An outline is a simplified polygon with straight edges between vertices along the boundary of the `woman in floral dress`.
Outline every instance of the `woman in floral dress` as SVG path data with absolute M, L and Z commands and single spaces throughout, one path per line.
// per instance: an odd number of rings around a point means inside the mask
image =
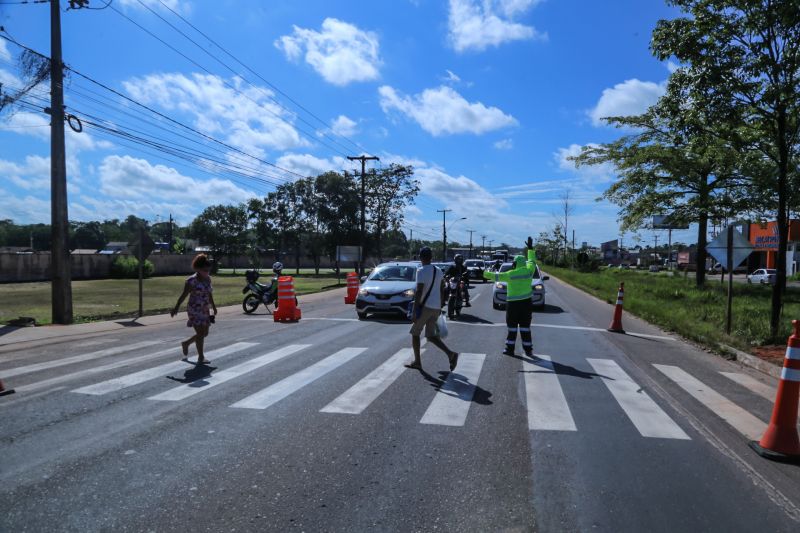
M 210 308 L 213 309 L 213 316 L 217 315 L 217 309 L 213 299 L 211 280 L 210 276 L 211 262 L 205 254 L 198 254 L 191 263 L 195 274 L 186 279 L 183 292 L 179 298 L 177 304 L 171 312 L 171 317 L 176 315 L 184 299 L 189 296 L 187 308 L 188 317 L 187 326 L 194 328 L 196 334 L 181 343 L 182 352 L 184 357 L 188 356 L 189 346 L 194 343 L 198 353 L 197 364 L 207 364 L 211 362 L 204 357 L 204 340 L 209 332 L 210 324 L 213 320 L 209 312 Z

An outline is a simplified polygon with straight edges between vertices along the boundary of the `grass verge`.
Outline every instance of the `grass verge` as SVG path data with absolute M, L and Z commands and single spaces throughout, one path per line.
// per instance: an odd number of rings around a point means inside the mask
M 717 278 L 707 279 L 706 288 L 700 291 L 695 287 L 693 278 L 653 274 L 612 269 L 591 273 L 583 273 L 561 268 L 544 266 L 544 270 L 563 281 L 594 295 L 609 303 L 615 303 L 619 282 L 625 282 L 625 310 L 667 330 L 719 351 L 724 351 L 720 344 L 726 344 L 750 352 L 754 347 L 772 344 L 784 344 L 791 333 L 791 319 L 800 319 L 800 289 L 788 288 L 785 296 L 781 327 L 777 339 L 771 339 L 769 333 L 769 323 L 771 300 L 771 287 L 733 283 L 732 323 L 731 335 L 725 334 L 727 284 L 721 284 Z
M 135 316 L 138 309 L 138 280 L 97 280 L 74 281 L 72 285 L 75 322 L 86 322 L 105 319 L 114 319 Z M 0 324 L 21 316 L 34 317 L 38 324 L 51 324 L 50 282 L 0 284 Z M 144 312 L 151 315 L 168 312 L 175 303 L 182 290 L 186 276 L 169 276 L 144 279 L 143 302 Z M 241 304 L 243 297 L 242 290 L 245 284 L 243 275 L 222 275 L 213 277 L 214 297 L 218 306 Z M 336 277 L 301 276 L 295 276 L 295 287 L 299 295 L 314 293 L 338 287 Z

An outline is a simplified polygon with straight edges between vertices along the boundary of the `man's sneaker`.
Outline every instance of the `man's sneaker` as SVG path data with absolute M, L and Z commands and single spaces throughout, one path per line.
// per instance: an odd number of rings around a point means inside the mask
M 534 355 L 533 351 L 526 351 L 525 353 L 526 357 L 527 357 L 534 360 L 539 359 Z
M 505 348 L 502 353 L 505 355 L 511 356 L 515 355 L 513 348 Z
M 471 304 L 468 302 L 466 302 L 465 305 L 465 307 L 471 307 Z

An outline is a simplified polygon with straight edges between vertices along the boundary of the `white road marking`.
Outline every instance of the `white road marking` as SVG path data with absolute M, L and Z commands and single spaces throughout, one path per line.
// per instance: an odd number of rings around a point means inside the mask
M 528 425 L 530 430 L 576 431 L 577 429 L 549 355 L 536 355 L 541 360 L 534 364 L 527 360 L 523 360 L 523 371 L 526 394 L 526 402 L 528 414 Z
M 697 400 L 708 408 L 749 439 L 759 441 L 768 425 L 712 389 L 680 368 L 675 366 L 654 364 L 654 366 Z
M 160 343 L 164 341 L 149 340 L 128 345 L 117 346 L 93 352 L 60 359 L 8 369 L 0 370 L 0 379 L 16 376 L 71 364 L 100 358 L 130 351 Z
M 231 405 L 235 408 L 265 409 L 290 395 L 300 389 L 318 379 L 364 352 L 368 349 L 350 347 L 345 348 L 306 368 L 262 390 Z
M 746 374 L 729 372 L 719 372 L 724 376 L 745 387 L 755 393 L 770 401 L 774 401 L 776 398 L 777 389 L 765 384 Z
M 26 385 L 15 387 L 18 392 L 23 391 L 27 391 L 45 388 L 52 385 L 81 378 L 121 367 L 134 365 L 149 360 L 169 355 L 174 357 L 180 354 L 180 347 L 175 347 L 135 357 L 131 357 L 112 363 L 79 371 Z
M 450 372 L 423 416 L 419 423 L 427 424 L 453 426 L 464 426 L 475 392 L 478 380 L 485 358 L 485 354 L 469 353 L 461 353 L 456 370 Z
M 405 370 L 404 364 L 413 358 L 413 352 L 411 348 L 403 348 L 361 380 L 322 409 L 321 412 L 351 414 L 360 414 L 392 384 Z
M 610 333 L 606 329 L 586 326 L 574 326 L 536 323 L 532 323 L 531 327 L 562 329 L 584 331 L 590 331 L 604 333 Z M 450 323 L 463 326 L 478 327 L 506 327 L 506 323 L 474 323 L 454 321 Z M 629 336 L 653 339 L 675 341 L 676 339 L 672 337 L 646 334 L 627 331 L 625 335 Z
M 209 389 L 262 367 L 311 346 L 312 345 L 288 345 L 230 368 L 210 375 L 205 379 L 179 386 L 149 398 L 149 400 L 166 401 L 178 401 Z
M 71 392 L 92 395 L 101 395 L 133 386 L 164 376 L 169 373 L 189 368 L 184 361 L 175 361 L 109 380 L 79 388 Z M 217 360 L 231 354 L 258 345 L 255 343 L 241 342 L 205 353 L 206 357 L 213 363 Z M 191 363 L 196 363 L 197 355 L 187 359 Z
M 587 360 L 597 374 L 601 374 L 601 378 L 633 424 L 643 437 L 647 437 L 690 440 L 690 438 L 650 397 L 647 393 L 624 372 L 615 361 L 608 359 L 595 359 L 589 358 Z

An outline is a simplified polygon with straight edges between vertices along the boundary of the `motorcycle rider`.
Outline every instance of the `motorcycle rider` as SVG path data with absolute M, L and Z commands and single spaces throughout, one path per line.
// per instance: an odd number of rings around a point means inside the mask
M 536 256 L 531 237 L 528 237 L 526 244 L 527 262 L 524 256 L 519 255 L 514 258 L 514 268 L 506 272 L 484 272 L 484 279 L 503 282 L 507 283 L 507 302 L 506 309 L 507 335 L 504 354 L 513 356 L 516 342 L 517 330 L 521 334 L 523 350 L 528 358 L 533 356 L 531 331 L 532 311 L 532 281 L 536 268 Z
M 454 264 L 449 267 L 445 273 L 445 277 L 449 278 L 453 278 L 460 282 L 460 281 L 464 280 L 464 307 L 471 307 L 469 300 L 469 293 L 468 291 L 469 281 L 467 268 L 464 265 L 464 260 L 463 255 L 457 253 L 454 257 Z
M 278 287 L 278 278 L 282 276 L 282 271 L 284 267 L 280 261 L 276 261 L 272 266 L 273 273 L 274 273 L 269 290 L 271 294 L 274 293 L 272 300 L 278 305 L 277 293 Z

